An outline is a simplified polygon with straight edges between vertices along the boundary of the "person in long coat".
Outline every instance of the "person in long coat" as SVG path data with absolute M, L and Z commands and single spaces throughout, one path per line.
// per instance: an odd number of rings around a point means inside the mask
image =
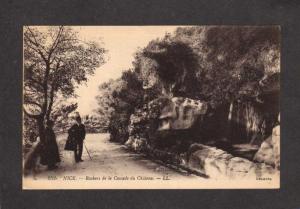
M 76 144 L 74 152 L 75 161 L 77 162 L 81 162 L 84 160 L 82 160 L 83 142 L 85 138 L 86 133 L 85 128 L 81 121 L 81 117 L 79 116 L 78 115 L 75 119 L 76 123 L 68 130 L 69 136 L 69 137 L 73 138 Z
M 57 168 L 56 163 L 60 162 L 61 161 L 60 158 L 58 147 L 55 134 L 53 130 L 54 122 L 50 120 L 50 121 L 47 122 L 47 124 L 45 132 L 45 140 L 42 144 L 42 149 L 41 160 L 41 164 L 46 165 L 47 165 L 49 170 L 53 170 L 53 169 Z

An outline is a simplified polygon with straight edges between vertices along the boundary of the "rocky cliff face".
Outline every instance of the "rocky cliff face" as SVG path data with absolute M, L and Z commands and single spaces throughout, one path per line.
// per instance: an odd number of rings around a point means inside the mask
M 209 108 L 208 104 L 204 102 L 187 98 L 179 97 L 168 98 L 168 96 L 151 101 L 142 108 L 137 110 L 131 115 L 128 130 L 129 134 L 129 138 L 142 138 L 148 141 L 158 141 L 163 146 L 173 145 L 181 141 L 199 142 L 205 144 L 214 141 L 226 140 L 229 144 L 242 144 L 247 143 L 260 145 L 264 139 L 272 133 L 272 127 L 276 120 L 277 109 L 272 109 L 271 105 L 256 103 L 252 101 L 244 102 L 235 102 L 231 104 L 222 105 L 213 110 Z
M 224 104 L 214 109 L 210 108 L 206 102 L 182 97 L 166 97 L 153 100 L 140 109 L 138 109 L 130 116 L 130 123 L 128 128 L 129 138 L 125 145 L 137 151 L 142 151 L 169 163 L 174 163 L 208 176 L 211 178 L 227 178 L 231 179 L 240 178 L 254 178 L 268 176 L 277 175 L 280 166 L 279 141 L 280 136 L 279 129 L 279 125 L 273 128 L 276 123 L 279 112 L 278 103 L 278 93 L 272 91 L 260 96 L 260 100 L 256 100 L 256 97 L 240 101 L 237 100 L 230 104 Z M 255 149 L 247 150 L 237 155 L 234 149 L 236 145 L 248 145 Z M 247 157 L 243 155 L 247 151 Z M 255 153 L 260 145 L 259 151 Z
M 279 112 L 279 73 L 275 73 L 269 76 L 264 76 L 260 81 L 258 85 L 256 83 L 248 85 L 239 91 L 240 98 L 232 103 L 229 113 L 229 127 L 228 138 L 234 143 L 248 143 L 260 145 L 263 141 L 265 139 L 272 134 L 272 129 L 275 125 Z
M 234 102 L 232 105 L 231 120 L 229 120 L 229 133 L 228 137 L 235 143 L 248 143 L 253 142 L 257 140 L 259 141 L 265 134 L 266 130 L 265 123 L 265 119 L 259 104 L 251 102 Z
M 254 161 L 265 163 L 273 166 L 279 170 L 280 168 L 280 125 L 278 125 L 273 128 L 272 135 L 265 140 L 261 145 L 258 151 L 255 155 L 254 157 Z

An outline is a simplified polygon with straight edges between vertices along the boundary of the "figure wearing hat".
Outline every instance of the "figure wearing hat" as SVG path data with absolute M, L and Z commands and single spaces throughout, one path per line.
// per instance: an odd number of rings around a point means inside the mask
M 83 161 L 82 158 L 83 142 L 86 134 L 85 127 L 82 123 L 81 118 L 79 114 L 76 114 L 75 119 L 75 123 L 68 131 L 68 133 L 70 137 L 75 139 L 76 145 L 74 152 L 75 161 L 77 162 L 81 162 Z

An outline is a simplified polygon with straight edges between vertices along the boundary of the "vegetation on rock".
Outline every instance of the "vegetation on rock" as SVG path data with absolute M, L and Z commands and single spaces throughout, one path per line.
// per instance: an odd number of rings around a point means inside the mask
M 280 56 L 279 49 L 279 31 L 277 27 L 263 27 L 205 26 L 203 27 L 179 27 L 174 34 L 167 34 L 161 39 L 153 40 L 144 48 L 137 51 L 133 64 L 134 68 L 124 73 L 121 79 L 102 85 L 101 95 L 99 108 L 110 108 L 109 113 L 110 128 L 113 138 L 118 139 L 123 142 L 129 137 L 128 128 L 130 121 L 130 115 L 153 100 L 166 97 L 184 97 L 199 100 L 208 103 L 209 107 L 207 122 L 206 133 L 216 129 L 222 133 L 216 137 L 231 137 L 230 128 L 236 128 L 235 123 L 242 123 L 243 128 L 239 128 L 243 132 L 260 131 L 270 133 L 278 111 L 275 107 L 271 113 L 263 114 L 257 118 L 255 112 L 260 111 L 266 111 L 264 97 L 268 88 L 274 84 L 263 83 L 271 77 L 278 77 L 279 71 L 279 60 Z M 246 136 L 247 140 L 255 140 L 256 135 L 251 133 Z M 202 138 L 209 138 L 214 136 L 204 133 Z M 245 111 L 254 111 L 252 115 L 246 116 Z M 275 86 L 275 92 L 279 91 L 279 86 Z M 266 132 L 261 126 L 268 127 Z M 274 104 L 279 104 L 275 97 Z M 110 88 L 115 84 L 115 89 Z M 280 83 L 277 79 L 274 83 Z M 263 123 L 271 124 L 269 126 Z

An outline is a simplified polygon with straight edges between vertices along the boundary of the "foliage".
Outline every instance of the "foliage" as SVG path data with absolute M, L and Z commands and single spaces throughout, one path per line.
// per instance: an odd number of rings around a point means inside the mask
M 101 121 L 106 121 L 109 123 L 107 125 L 110 132 L 116 134 L 112 134 L 112 140 L 116 140 L 124 142 L 128 134 L 127 127 L 129 123 L 129 116 L 133 113 L 135 108 L 143 104 L 143 91 L 142 84 L 133 71 L 129 70 L 123 72 L 121 78 L 116 80 L 112 80 L 99 86 L 99 94 L 97 97 L 98 104 L 98 108 L 96 111 L 99 116 Z
M 261 85 L 262 81 L 273 80 L 274 74 L 279 74 L 280 48 L 279 31 L 277 27 L 203 26 L 205 27 L 180 27 L 172 34 L 166 34 L 163 38 L 150 41 L 146 47 L 136 52 L 133 63 L 133 70 L 125 72 L 121 79 L 102 85 L 102 90 L 106 89 L 98 99 L 103 112 L 108 109 L 110 122 L 109 126 L 112 138 L 124 141 L 128 135 L 129 120 L 135 109 L 141 109 L 146 104 L 159 98 L 181 96 L 208 102 L 214 111 L 221 106 L 229 107 L 229 103 L 239 100 L 248 99 L 254 100 L 267 88 L 267 84 Z
M 36 139 L 38 135 L 38 129 L 35 120 L 25 115 L 23 119 L 23 137 L 24 141 L 23 141 L 25 145 L 33 143 Z
M 67 128 L 71 126 L 69 118 L 70 113 L 74 112 L 77 109 L 78 105 L 77 103 L 69 104 L 63 104 L 59 103 L 57 107 L 55 107 L 53 112 L 52 115 L 52 119 L 56 121 L 55 126 L 54 128 L 58 130 L 59 131 L 63 131 L 67 130 Z
M 135 71 L 143 82 L 144 86 L 160 88 L 162 94 L 173 96 L 192 96 L 193 92 L 197 90 L 198 84 L 195 75 L 195 71 L 197 68 L 197 60 L 191 48 L 182 42 L 172 40 L 168 34 L 161 40 L 156 40 L 152 41 L 141 51 L 136 54 L 136 60 L 134 63 L 135 67 Z M 150 79 L 150 85 L 148 84 Z
M 279 31 L 277 27 L 249 27 L 221 26 L 210 26 L 208 27 L 194 27 L 178 28 L 174 36 L 174 40 L 179 40 L 187 44 L 191 47 L 198 58 L 199 67 L 196 74 L 201 87 L 199 93 L 202 98 L 209 101 L 213 106 L 219 104 L 234 100 L 239 97 L 239 89 L 250 84 L 257 87 L 259 82 L 264 76 L 268 76 L 279 72 L 279 61 L 280 57 L 279 46 Z
M 104 63 L 103 55 L 106 51 L 96 43 L 92 42 L 84 42 L 79 40 L 76 33 L 69 27 L 60 26 L 58 27 L 32 27 L 26 26 L 24 29 L 24 106 L 23 110 L 27 117 L 35 119 L 37 123 L 41 140 L 43 141 L 44 123 L 55 116 L 53 114 L 53 107 L 58 98 L 68 98 L 76 96 L 74 92 L 76 86 L 81 84 L 86 81 L 88 75 L 92 75 L 97 67 Z
M 102 120 L 104 119 L 98 116 L 100 115 L 93 114 L 89 114 L 91 115 L 86 115 L 82 117 L 82 121 L 85 126 L 85 129 L 87 133 L 98 133 L 107 132 L 108 126 L 108 121 L 106 120 Z
M 113 95 L 113 92 L 118 91 L 122 88 L 123 82 L 121 79 L 116 80 L 112 80 L 112 79 L 107 82 L 104 83 L 99 86 L 99 93 L 96 97 L 97 102 L 98 106 L 95 112 L 104 127 L 108 127 L 111 116 L 114 110 L 113 104 L 114 106 L 115 98 L 111 95 Z

